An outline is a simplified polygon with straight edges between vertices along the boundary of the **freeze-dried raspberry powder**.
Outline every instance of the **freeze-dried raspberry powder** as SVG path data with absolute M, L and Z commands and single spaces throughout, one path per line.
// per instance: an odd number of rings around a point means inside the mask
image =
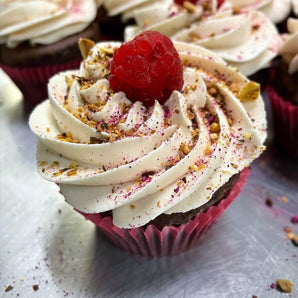
M 111 88 L 116 92 L 121 91 L 125 92 L 127 97 L 132 101 L 141 101 L 148 106 L 152 104 L 156 98 L 161 104 L 166 101 L 174 90 L 181 91 L 183 84 L 183 66 L 178 53 L 172 42 L 167 36 L 155 31 L 146 31 L 136 37 L 132 40 L 121 45 L 121 47 L 115 51 L 110 68 L 110 75 L 109 80 Z

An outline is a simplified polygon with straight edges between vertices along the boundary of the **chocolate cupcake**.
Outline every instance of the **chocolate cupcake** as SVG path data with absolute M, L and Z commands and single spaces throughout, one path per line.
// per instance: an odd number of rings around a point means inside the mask
M 32 107 L 47 97 L 47 83 L 49 78 L 54 74 L 62 70 L 78 68 L 81 61 L 81 57 L 77 45 L 79 37 L 91 38 L 96 41 L 100 41 L 100 35 L 96 18 L 97 12 L 97 5 L 95 0 L 85 0 L 80 2 L 70 1 L 56 1 L 52 3 L 48 1 L 32 1 L 29 3 L 22 1 L 12 1 L 2 4 L 1 11 L 0 38 L 0 67 L 5 71 L 21 90 L 24 96 L 25 103 Z
M 37 159 L 39 172 L 44 178 L 57 183 L 67 202 L 99 227 L 114 244 L 130 252 L 143 255 L 158 256 L 176 254 L 193 247 L 238 195 L 245 182 L 251 162 L 261 154 L 266 134 L 266 124 L 264 107 L 259 85 L 228 66 L 216 55 L 202 48 L 179 42 L 172 43 L 170 39 L 156 31 L 147 31 L 126 43 L 107 42 L 95 44 L 87 40 L 81 40 L 80 45 L 84 59 L 79 70 L 59 73 L 51 78 L 48 89 L 49 99 L 37 106 L 31 114 L 29 123 L 32 130 L 38 137 Z
M 134 17 L 136 21 L 136 26 L 128 26 L 125 30 L 125 39 L 128 40 L 136 34 L 146 30 L 156 30 L 168 36 L 173 40 L 201 46 L 215 53 L 230 65 L 235 67 L 243 74 L 260 83 L 262 88 L 265 83 L 268 76 L 267 70 L 271 62 L 278 54 L 282 41 L 275 25 L 263 12 L 253 9 L 253 5 L 246 7 L 239 7 L 229 1 L 208 1 L 191 1 L 195 4 L 185 1 L 171 1 L 159 7 L 157 3 L 147 7 L 138 9 L 134 11 Z M 159 10 L 158 15 L 155 11 Z
M 280 58 L 275 60 L 274 66 L 270 71 L 270 81 L 267 90 L 268 96 L 271 104 L 273 117 L 274 137 L 278 145 L 291 157 L 298 161 L 298 18 L 289 18 L 287 23 L 288 25 L 288 33 L 282 35 L 284 43 L 280 50 Z

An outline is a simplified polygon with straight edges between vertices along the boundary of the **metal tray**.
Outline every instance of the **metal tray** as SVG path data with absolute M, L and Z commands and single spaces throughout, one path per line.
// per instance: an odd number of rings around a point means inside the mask
M 99 235 L 95 226 L 73 210 L 64 200 L 55 184 L 44 180 L 37 174 L 35 162 L 36 139 L 28 127 L 28 118 L 29 112 L 24 106 L 21 95 L 1 71 L 0 75 L 1 147 L 0 247 L 0 297 L 205 297 L 254 297 L 298 297 L 298 248 L 286 236 L 284 226 L 291 226 L 294 233 L 298 234 L 298 224 L 291 223 L 291 217 L 298 213 L 298 169 L 296 164 L 271 145 L 271 134 L 268 140 L 268 150 L 252 164 L 250 176 L 241 194 L 212 228 L 206 238 L 196 248 L 177 256 L 154 259 L 131 255 L 113 246 Z M 286 294 L 270 287 L 278 279 L 288 279 L 294 283 L 292 294 Z M 274 205 L 270 208 L 265 202 L 269 197 Z M 8 286 L 13 288 L 5 293 Z

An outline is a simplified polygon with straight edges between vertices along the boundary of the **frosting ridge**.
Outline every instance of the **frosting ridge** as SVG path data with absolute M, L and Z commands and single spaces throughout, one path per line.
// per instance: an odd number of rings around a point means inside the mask
M 109 75 L 109 65 L 115 49 L 119 48 L 120 43 L 97 43 L 81 64 L 80 70 L 63 72 L 54 76 L 49 83 L 49 99 L 37 106 L 30 117 L 29 126 L 38 137 L 37 161 L 40 174 L 45 178 L 58 184 L 67 202 L 80 211 L 88 213 L 95 213 L 113 210 L 113 220 L 115 225 L 125 228 L 141 226 L 163 213 L 184 212 L 198 207 L 207 202 L 215 191 L 228 181 L 230 177 L 248 166 L 264 149 L 263 143 L 266 137 L 266 124 L 264 106 L 257 84 L 250 81 L 215 55 L 202 48 L 188 45 L 181 42 L 173 42 L 184 64 L 184 84 L 181 91 L 174 91 L 162 106 L 157 100 L 151 107 L 146 107 L 139 101 L 132 103 L 123 92 L 113 92 L 107 79 Z
M 32 44 L 50 44 L 83 30 L 95 19 L 97 12 L 97 3 L 93 0 L 84 0 L 80 1 L 76 0 L 58 1 L 41 0 L 37 1 L 1 1 L 1 7 L 0 16 L 1 20 L 0 27 L 0 43 L 4 43 L 9 47 L 15 47 L 20 43 L 27 40 Z
M 156 10 L 153 5 L 146 9 L 146 14 L 144 13 L 145 9 L 134 10 L 134 15 L 138 26 L 127 26 L 125 33 L 125 39 L 129 40 L 141 31 L 146 30 L 157 30 L 169 36 L 174 40 L 202 46 L 214 52 L 231 65 L 237 67 L 244 75 L 249 76 L 261 69 L 269 66 L 269 62 L 278 54 L 282 41 L 275 26 L 262 12 L 251 9 L 247 9 L 236 11 L 231 3 L 225 2 L 221 7 L 215 8 L 207 13 L 203 11 L 201 6 L 197 6 L 196 12 L 180 12 L 170 17 L 169 15 L 165 16 L 163 20 L 157 19 L 152 23 L 145 25 L 150 16 L 154 16 Z M 176 18 L 185 15 L 185 22 L 177 22 Z

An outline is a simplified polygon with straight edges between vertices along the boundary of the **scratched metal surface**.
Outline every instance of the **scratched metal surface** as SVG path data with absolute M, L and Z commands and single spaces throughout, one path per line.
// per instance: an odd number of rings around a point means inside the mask
M 93 225 L 84 219 L 67 205 L 58 192 L 56 185 L 45 181 L 37 174 L 35 166 L 35 153 L 36 139 L 31 133 L 27 124 L 28 114 L 18 93 L 0 73 L 1 147 L 0 256 L 0 297 L 7 297 L 251 297 L 298 297 L 298 249 L 285 237 L 284 226 L 291 226 L 298 235 L 298 225 L 290 222 L 291 215 L 298 214 L 298 166 L 272 147 L 270 141 L 268 151 L 252 165 L 251 175 L 242 193 L 213 227 L 208 235 L 200 245 L 190 251 L 177 256 L 154 259 L 133 256 L 119 250 L 102 239 Z M 292 294 L 285 294 L 269 287 L 278 278 L 288 279 L 295 284 Z M 265 200 L 269 196 L 273 202 L 272 209 L 265 205 Z M 288 197 L 288 203 L 283 202 L 282 196 Z M 4 292 L 8 285 L 13 287 L 10 291 Z M 34 290 L 33 285 L 39 286 Z

